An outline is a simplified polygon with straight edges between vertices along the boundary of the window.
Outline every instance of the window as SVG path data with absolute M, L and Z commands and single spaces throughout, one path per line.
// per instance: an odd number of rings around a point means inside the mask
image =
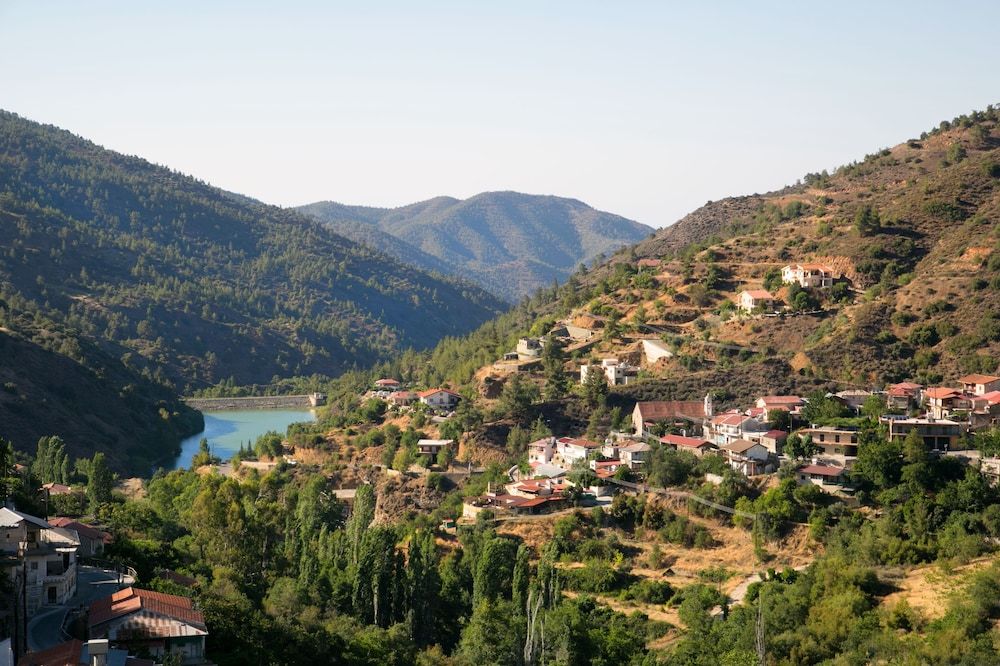
M 32 561 L 30 566 L 31 570 L 37 570 L 38 568 L 38 562 L 36 561 Z

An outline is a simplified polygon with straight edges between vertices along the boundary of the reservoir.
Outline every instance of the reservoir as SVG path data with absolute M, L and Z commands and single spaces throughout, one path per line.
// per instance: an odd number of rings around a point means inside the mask
M 283 435 L 290 424 L 298 422 L 311 422 L 316 420 L 315 412 L 307 407 L 298 409 L 264 409 L 235 411 L 204 411 L 205 430 L 198 434 L 184 439 L 181 444 L 181 454 L 173 463 L 172 469 L 187 468 L 199 447 L 200 440 L 205 437 L 208 441 L 212 454 L 226 461 L 239 450 L 241 445 L 253 444 L 260 435 L 272 430 Z

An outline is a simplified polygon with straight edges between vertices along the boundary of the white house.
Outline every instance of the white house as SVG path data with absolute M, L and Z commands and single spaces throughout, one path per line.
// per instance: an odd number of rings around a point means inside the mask
M 959 378 L 958 382 L 962 384 L 965 392 L 970 393 L 976 396 L 982 396 L 987 393 L 994 391 L 1000 390 L 1000 377 L 981 374 L 972 374 Z
M 544 340 L 537 338 L 529 337 L 519 338 L 516 348 L 516 353 L 519 360 L 528 360 L 540 357 L 544 344 Z
M 647 461 L 652 447 L 647 444 L 640 442 L 619 448 L 619 456 L 621 461 L 634 471 L 640 469 Z
M 720 447 L 721 451 L 732 468 L 743 473 L 748 476 L 759 474 L 766 471 L 766 466 L 769 456 L 769 452 L 763 445 L 746 440 L 738 439 Z
M 419 454 L 424 455 L 437 456 L 442 449 L 449 448 L 455 448 L 456 441 L 452 439 L 420 439 L 417 443 L 417 447 Z
M 604 373 L 608 384 L 613 386 L 616 385 L 626 384 L 635 379 L 636 373 L 636 369 L 624 362 L 620 362 L 614 358 L 602 359 L 601 365 L 582 365 L 580 369 L 580 384 L 585 383 L 588 375 L 591 371 Z
M 13 584 L 24 586 L 27 615 L 33 615 L 41 606 L 63 604 L 76 593 L 78 568 L 77 555 L 80 545 L 79 535 L 73 530 L 52 526 L 45 520 L 4 507 L 0 509 L 0 551 L 18 564 L 7 569 Z
M 554 449 L 555 437 L 545 437 L 528 444 L 528 460 L 529 464 L 535 463 L 542 464 L 547 464 L 551 462 L 554 454 Z
M 800 467 L 796 472 L 796 482 L 801 485 L 811 484 L 819 486 L 822 488 L 829 487 L 840 487 L 845 483 L 847 475 L 847 470 L 841 467 L 813 464 Z
M 757 290 L 744 290 L 739 295 L 738 304 L 741 309 L 747 312 L 751 312 L 757 309 L 773 310 L 775 299 L 773 295 L 766 290 L 761 289 Z
M 586 460 L 590 457 L 591 453 L 596 453 L 601 449 L 601 444 L 584 439 L 576 438 L 563 437 L 556 440 L 556 452 L 566 464 L 572 465 L 575 461 Z
M 783 267 L 782 272 L 782 279 L 786 284 L 797 283 L 804 288 L 828 288 L 832 286 L 835 278 L 835 272 L 827 266 L 814 263 L 796 264 Z
M 462 398 L 460 394 L 450 390 L 441 388 L 435 388 L 417 393 L 420 402 L 437 409 L 451 409 L 455 407 Z
M 753 417 L 735 411 L 718 415 L 708 421 L 705 428 L 705 438 L 719 446 L 727 444 L 735 440 L 743 439 L 766 432 L 770 429 L 767 424 Z

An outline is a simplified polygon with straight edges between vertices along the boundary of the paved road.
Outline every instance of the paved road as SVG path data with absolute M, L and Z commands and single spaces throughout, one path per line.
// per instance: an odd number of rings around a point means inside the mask
M 63 605 L 42 608 L 28 623 L 28 647 L 30 651 L 43 650 L 67 640 L 62 630 L 64 621 L 69 610 L 74 607 L 88 605 L 93 601 L 111 594 L 119 589 L 119 575 L 115 572 L 92 567 L 81 566 L 78 573 L 77 593 Z M 130 584 L 134 581 L 126 577 L 122 584 Z

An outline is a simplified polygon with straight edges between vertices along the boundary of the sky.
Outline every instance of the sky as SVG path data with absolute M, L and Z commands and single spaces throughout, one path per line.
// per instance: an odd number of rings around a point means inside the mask
M 1000 101 L 1000 73 L 995 54 L 1000 2 L 585 2 L 377 2 L 188 2 L 0 0 L 0 107 L 37 121 L 54 124 L 109 148 L 177 169 L 220 187 L 285 207 L 321 200 L 392 207 L 443 195 L 465 198 L 481 191 L 510 190 L 571 197 L 652 226 L 666 226 L 709 200 L 781 188 L 809 172 L 832 168 L 917 135 L 944 120 Z

